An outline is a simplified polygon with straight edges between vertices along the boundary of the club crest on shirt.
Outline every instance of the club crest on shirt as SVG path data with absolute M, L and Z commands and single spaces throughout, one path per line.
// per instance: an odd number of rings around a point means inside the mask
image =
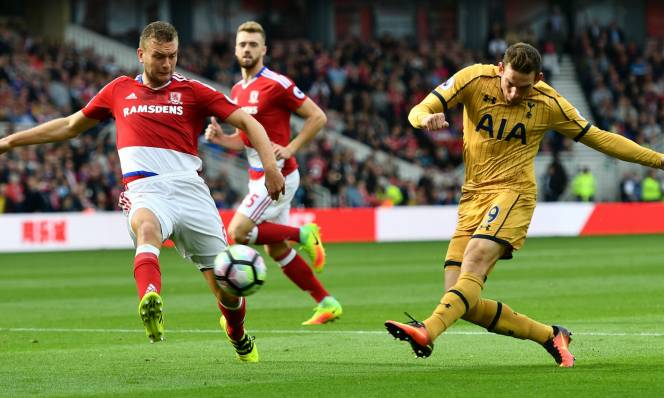
M 169 103 L 175 105 L 182 105 L 182 104 L 181 97 L 182 99 L 181 93 L 177 92 L 170 92 L 169 95 Z
M 250 93 L 248 102 L 251 104 L 256 104 L 258 103 L 258 99 L 260 92 L 257 90 L 252 90 Z

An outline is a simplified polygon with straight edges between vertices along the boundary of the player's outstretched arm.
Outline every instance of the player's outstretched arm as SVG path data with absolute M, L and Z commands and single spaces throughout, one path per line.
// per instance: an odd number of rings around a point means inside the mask
M 593 125 L 588 132 L 579 140 L 584 144 L 607 155 L 623 160 L 655 168 L 664 169 L 664 154 L 662 154 L 642 146 L 620 135 L 602 130 Z
M 313 101 L 308 97 L 295 112 L 305 120 L 302 128 L 295 138 L 285 147 L 273 143 L 275 155 L 277 160 L 290 158 L 301 148 L 313 139 L 327 123 L 327 117 L 321 108 Z
M 246 132 L 248 138 L 254 148 L 258 153 L 265 172 L 265 184 L 272 199 L 277 200 L 280 194 L 285 192 L 285 185 L 284 178 L 277 166 L 275 157 L 273 153 L 271 144 L 266 132 L 261 124 L 241 109 L 237 109 L 224 120 L 233 126 Z
M 419 129 L 423 129 L 429 131 L 437 130 L 448 127 L 449 125 L 443 112 L 443 107 L 439 99 L 434 94 L 429 94 L 424 100 L 414 107 L 409 111 L 408 119 L 412 126 Z
M 224 134 L 223 130 L 217 121 L 215 117 L 211 117 L 211 123 L 207 127 L 205 131 L 205 138 L 209 141 L 215 144 L 223 146 L 223 147 L 238 151 L 244 149 L 244 143 L 241 138 L 239 133 L 236 131 L 230 135 Z
M 72 138 L 78 135 L 97 124 L 98 120 L 85 117 L 83 112 L 79 111 L 67 117 L 55 119 L 29 129 L 15 133 L 0 140 L 0 154 L 16 147 L 38 144 L 63 141 Z

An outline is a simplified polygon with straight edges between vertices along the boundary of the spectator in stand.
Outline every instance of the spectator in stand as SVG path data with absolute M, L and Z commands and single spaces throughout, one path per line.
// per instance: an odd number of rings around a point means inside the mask
M 636 202 L 640 200 L 641 188 L 640 183 L 637 177 L 636 173 L 631 172 L 627 172 L 623 177 L 620 184 L 621 200 L 623 202 Z
M 8 197 L 7 194 L 7 184 L 1 183 L 0 184 L 0 214 L 8 212 L 12 209 L 13 203 Z
M 241 199 L 238 193 L 229 186 L 228 185 L 228 178 L 224 173 L 214 178 L 207 178 L 206 181 L 211 191 L 212 196 L 218 209 L 235 209 L 239 203 L 237 202 Z
M 395 206 L 402 205 L 404 201 L 404 196 L 402 192 L 401 188 L 393 183 L 387 183 L 384 189 L 384 198 L 383 204 L 389 206 Z
M 577 201 L 588 202 L 593 202 L 595 194 L 596 188 L 595 178 L 588 167 L 584 166 L 580 172 L 576 175 L 572 182 L 572 189 Z
M 314 193 L 314 183 L 312 178 L 310 175 L 306 175 L 302 180 L 295 194 L 294 201 L 295 207 L 301 207 L 310 208 L 315 207 L 316 200 Z
M 365 198 L 367 196 L 365 187 L 363 182 L 358 182 L 353 174 L 349 174 L 346 178 L 346 182 L 342 188 L 342 195 L 341 196 L 342 202 L 339 204 L 344 207 L 366 207 L 367 205 Z
M 459 203 L 457 196 L 457 187 L 453 186 L 448 186 L 443 190 L 443 195 L 440 202 L 441 205 L 455 205 Z
M 548 80 L 549 79 L 556 75 L 560 73 L 560 69 L 558 57 L 558 53 L 556 51 L 556 46 L 552 39 L 549 39 L 544 42 L 542 56 L 543 65 L 542 66 L 544 74 Z
M 644 144 L 651 144 L 663 137 L 661 125 L 657 123 L 657 118 L 655 114 L 649 113 L 642 113 L 641 115 L 642 125 L 644 126 L 641 131 Z
M 600 106 L 606 101 L 612 101 L 613 97 L 612 93 L 606 86 L 602 77 L 596 77 L 595 89 L 593 91 L 591 98 L 591 104 L 596 107 Z
M 487 43 L 487 54 L 493 63 L 493 61 L 499 62 L 502 58 L 502 56 L 507 48 L 507 42 L 505 39 L 505 34 L 504 29 L 500 23 L 494 22 L 491 29 Z
M 557 202 L 567 187 L 568 177 L 564 167 L 559 160 L 557 156 L 554 155 L 552 161 L 547 168 L 547 170 L 543 178 L 544 201 L 549 202 Z
M 556 51 L 558 55 L 562 54 L 567 38 L 567 27 L 565 19 L 561 11 L 560 6 L 556 5 L 553 5 L 545 25 L 545 30 L 543 35 L 546 41 L 550 41 L 553 45 L 554 50 Z
M 641 197 L 642 201 L 647 202 L 654 202 L 662 200 L 662 186 L 660 182 L 657 177 L 656 170 L 649 170 L 641 183 Z

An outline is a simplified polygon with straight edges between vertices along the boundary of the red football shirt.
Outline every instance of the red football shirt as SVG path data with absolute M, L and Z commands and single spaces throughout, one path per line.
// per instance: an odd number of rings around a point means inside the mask
M 117 78 L 105 86 L 82 110 L 86 117 L 101 120 L 111 117 L 115 118 L 117 131 L 117 146 L 124 178 L 184 171 L 200 171 L 203 162 L 198 157 L 198 136 L 202 133 L 206 117 L 213 116 L 225 119 L 238 108 L 227 97 L 208 86 L 195 80 L 190 80 L 175 72 L 169 82 L 156 90 L 142 83 L 142 75 L 138 75 L 135 79 L 125 76 Z
M 231 91 L 231 96 L 238 106 L 258 120 L 264 127 L 271 141 L 283 146 L 287 146 L 291 139 L 290 119 L 292 114 L 303 104 L 307 97 L 289 78 L 272 71 L 264 66 L 256 76 L 247 81 L 242 80 L 234 85 Z M 255 171 L 262 171 L 262 166 L 245 133 L 240 131 L 241 136 L 245 144 L 250 165 Z M 298 167 L 294 156 L 283 162 L 282 174 L 287 175 Z

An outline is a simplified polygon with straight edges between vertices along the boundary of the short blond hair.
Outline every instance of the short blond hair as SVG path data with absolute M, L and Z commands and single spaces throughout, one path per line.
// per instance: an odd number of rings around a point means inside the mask
M 238 27 L 237 32 L 260 33 L 265 43 L 266 37 L 265 32 L 262 26 L 262 25 L 255 21 L 248 21 L 243 23 Z
M 161 21 L 156 21 L 147 25 L 142 32 L 140 37 L 139 46 L 144 49 L 149 40 L 153 39 L 160 43 L 170 42 L 178 39 L 178 33 L 174 26 L 167 22 Z

